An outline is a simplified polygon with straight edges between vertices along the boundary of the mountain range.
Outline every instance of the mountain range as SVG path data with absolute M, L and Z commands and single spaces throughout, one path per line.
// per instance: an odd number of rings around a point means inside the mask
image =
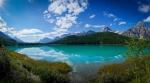
M 149 40 L 150 38 L 150 28 L 145 25 L 144 22 L 140 21 L 142 22 L 139 22 L 133 27 L 124 32 L 122 35 L 130 37 L 141 38 L 139 39 L 143 38 Z
M 40 43 L 48 43 L 52 41 L 52 39 L 46 37 L 46 38 L 41 39 L 39 42 Z
M 120 35 L 116 33 L 110 32 L 97 32 L 92 34 L 86 35 L 81 35 L 83 36 L 79 35 L 73 35 L 67 36 L 63 38 L 56 41 L 50 42 L 50 44 L 125 44 L 125 41 L 129 39 L 128 37 Z
M 125 31 L 121 34 L 120 32 L 110 29 L 112 28 L 107 27 L 101 28 L 103 29 L 99 32 L 97 32 L 90 30 L 86 32 L 79 33 L 75 33 L 65 34 L 60 37 L 57 37 L 53 40 L 49 38 L 47 38 L 47 37 L 40 40 L 39 43 L 50 43 L 65 44 L 65 43 L 68 44 L 74 44 L 72 43 L 79 44 L 93 44 L 91 43 L 96 44 L 102 43 L 104 44 L 111 43 L 115 44 L 113 43 L 117 43 L 119 44 L 124 42 L 124 39 L 129 39 L 129 37 L 142 38 L 149 40 L 150 38 L 150 28 L 146 26 L 144 22 L 140 21 L 141 22 L 138 22 L 135 26 L 131 28 L 126 31 Z M 18 43 L 26 43 L 24 42 L 18 38 L 16 37 L 10 37 L 6 34 L 2 32 L 0 32 L 0 42 L 4 44 L 5 45 L 9 45 L 13 44 L 17 42 Z
M 122 44 L 126 42 L 126 40 L 127 40 L 131 37 L 137 38 L 138 39 L 143 38 L 147 40 L 149 40 L 150 38 L 150 28 L 146 26 L 144 22 L 138 22 L 135 26 L 122 33 L 116 31 L 111 29 L 112 28 L 106 27 L 102 28 L 101 32 L 87 31 L 89 32 L 83 33 L 72 35 L 67 36 L 56 41 L 50 43 L 61 44 Z

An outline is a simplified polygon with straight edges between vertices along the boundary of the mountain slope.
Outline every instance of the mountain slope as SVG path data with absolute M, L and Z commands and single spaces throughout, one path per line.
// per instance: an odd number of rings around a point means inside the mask
M 137 25 L 130 29 L 129 29 L 122 34 L 123 35 L 129 37 L 142 38 L 146 39 L 150 39 L 150 28 L 147 27 L 144 23 L 145 22 L 138 22 Z
M 100 31 L 105 32 L 113 32 L 113 30 L 108 27 L 105 27 Z
M 13 39 L 18 43 L 26 43 L 20 39 L 16 37 L 11 38 Z
M 4 32 L 0 32 L 0 46 L 3 45 L 11 45 L 16 44 L 16 41 L 3 33 Z
M 47 43 L 52 41 L 52 39 L 48 38 L 44 38 L 40 40 L 39 43 Z
M 74 35 L 68 36 L 56 41 L 52 42 L 52 44 L 125 44 L 125 41 L 129 39 L 130 38 L 114 33 L 110 32 L 99 32 L 92 34 L 88 35 L 78 36 L 79 35 Z

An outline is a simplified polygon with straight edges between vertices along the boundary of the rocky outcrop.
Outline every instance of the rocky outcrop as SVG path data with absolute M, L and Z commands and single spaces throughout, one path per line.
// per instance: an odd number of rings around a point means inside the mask
M 138 38 L 150 39 L 150 28 L 149 28 L 144 24 L 145 23 L 141 21 L 139 22 L 133 27 L 122 33 L 124 34 L 121 34 L 125 36 Z

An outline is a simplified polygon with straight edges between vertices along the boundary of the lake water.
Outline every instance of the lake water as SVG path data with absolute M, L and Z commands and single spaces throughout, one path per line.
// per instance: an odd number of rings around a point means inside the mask
M 91 76 L 92 74 L 95 75 L 94 73 L 96 73 L 98 68 L 102 65 L 105 64 L 112 63 L 121 62 L 124 60 L 124 56 L 126 52 L 127 48 L 126 46 L 118 45 L 51 45 L 47 46 L 24 46 L 8 47 L 11 49 L 19 53 L 24 54 L 25 54 L 30 57 L 37 60 L 44 60 L 52 62 L 65 62 L 69 64 L 73 68 L 73 72 L 80 74 L 81 77 L 85 76 Z M 87 74 L 88 71 L 88 75 Z
M 85 73 L 90 72 L 96 72 L 100 65 L 115 62 L 119 62 L 124 60 L 124 58 L 123 57 L 126 51 L 126 47 L 125 46 L 117 45 L 82 45 L 84 46 L 78 45 L 51 45 L 47 46 L 24 46 L 8 47 L 11 49 L 19 53 L 24 54 L 25 54 L 30 57 L 37 60 L 44 60 L 52 62 L 65 62 L 69 64 L 69 65 L 73 67 L 73 71 L 77 73 L 87 74 Z
M 43 60 L 55 62 L 65 62 L 72 66 L 74 66 L 80 64 L 100 63 L 106 63 L 123 60 L 123 55 L 124 55 L 126 51 L 126 47 L 125 46 L 117 45 L 98 45 L 100 46 L 94 45 L 82 45 L 84 46 L 76 45 L 51 45 L 49 46 L 24 46 L 8 47 L 11 49 L 19 53 L 24 54 L 25 54 L 30 57 L 34 59 L 41 60 Z

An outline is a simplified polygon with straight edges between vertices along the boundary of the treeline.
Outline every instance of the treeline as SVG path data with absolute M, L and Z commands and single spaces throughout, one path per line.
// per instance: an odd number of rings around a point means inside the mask
M 11 39 L 0 38 L 0 47 L 5 46 L 14 45 L 18 44 L 17 43 L 15 40 Z
M 45 43 L 17 43 L 16 45 L 26 46 L 30 46 L 39 45 L 48 45 Z
M 43 43 L 26 43 L 22 42 L 22 43 L 16 41 L 12 39 L 0 38 L 0 47 L 9 46 L 13 46 L 11 45 L 16 46 L 18 45 L 23 46 L 27 46 L 40 45 L 47 45 Z
M 99 32 L 97 33 L 92 34 L 88 35 L 84 35 L 82 36 L 74 35 L 68 36 L 56 41 L 55 41 L 50 44 L 126 44 L 126 42 L 129 38 L 115 33 L 109 32 Z

